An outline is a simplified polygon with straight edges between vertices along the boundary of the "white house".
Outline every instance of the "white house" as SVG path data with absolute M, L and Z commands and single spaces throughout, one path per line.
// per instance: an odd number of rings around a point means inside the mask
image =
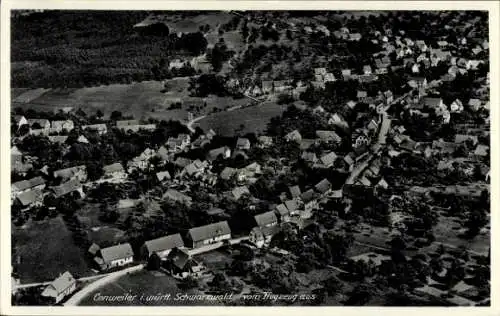
M 76 281 L 70 272 L 66 271 L 57 278 L 45 288 L 41 294 L 42 296 L 53 299 L 55 304 L 56 304 L 63 300 L 67 296 L 74 292 L 76 289 Z

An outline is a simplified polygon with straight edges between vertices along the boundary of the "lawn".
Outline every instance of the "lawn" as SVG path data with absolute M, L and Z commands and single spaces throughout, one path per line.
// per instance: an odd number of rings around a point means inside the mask
M 55 278 L 61 273 L 68 271 L 72 273 L 76 278 L 86 276 L 93 275 L 85 259 L 85 252 L 74 243 L 71 232 L 67 228 L 62 218 L 58 217 L 38 222 L 28 222 L 23 228 L 13 228 L 12 232 L 13 236 L 13 247 L 20 260 L 19 264 L 16 259 L 17 256 L 13 258 L 13 264 L 19 273 L 22 283 L 49 281 Z
M 185 291 L 178 289 L 177 282 L 173 277 L 157 272 L 141 271 L 124 276 L 115 281 L 100 288 L 83 299 L 80 304 L 82 306 L 135 306 L 140 305 L 153 306 L 188 305 L 210 305 L 206 301 L 202 302 L 198 301 L 193 302 L 189 301 L 175 301 L 176 293 L 194 294 L 198 293 L 196 289 Z M 126 293 L 137 296 L 134 300 L 126 302 L 100 302 L 94 299 L 98 292 L 101 296 L 112 295 L 122 295 Z M 170 294 L 170 299 L 160 298 L 155 301 L 143 299 L 150 295 L 163 295 Z M 141 294 L 144 298 L 141 299 Z
M 213 129 L 217 134 L 225 136 L 234 136 L 238 130 L 240 134 L 253 133 L 264 133 L 271 118 L 281 115 L 286 108 L 286 105 L 279 105 L 275 103 L 267 102 L 257 106 L 253 106 L 228 112 L 223 112 L 212 114 L 199 121 L 198 124 L 203 130 Z

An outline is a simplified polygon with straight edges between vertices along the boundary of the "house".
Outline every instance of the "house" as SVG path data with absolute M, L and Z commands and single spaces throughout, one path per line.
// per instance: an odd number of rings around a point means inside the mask
M 62 181 L 65 181 L 73 179 L 77 179 L 82 182 L 86 181 L 87 177 L 86 166 L 84 165 L 79 165 L 81 166 L 76 166 L 58 170 L 53 173 L 54 178 L 61 178 Z
M 393 92 L 390 90 L 388 90 L 383 93 L 384 99 L 385 97 L 386 104 L 389 104 L 393 102 L 394 98 Z
M 107 132 L 107 128 L 106 124 L 93 124 L 91 125 L 83 125 L 81 126 L 83 130 L 89 130 L 97 132 L 100 135 L 106 134 Z
M 363 129 L 356 129 L 352 134 L 352 146 L 355 150 L 356 149 L 360 148 L 368 144 L 370 140 L 369 140 L 367 131 L 366 131 Z
M 301 159 L 302 159 L 306 162 L 311 164 L 315 164 L 318 160 L 318 159 L 315 153 L 314 152 L 310 152 L 304 151 L 301 155 Z
M 376 183 L 376 187 L 380 187 L 384 189 L 388 189 L 388 183 L 384 180 L 386 179 L 381 178 L 377 184 Z
M 415 42 L 415 43 L 418 48 L 421 52 L 423 52 L 427 51 L 428 48 L 424 40 L 418 40 L 416 41 Z
M 172 152 L 176 152 L 184 150 L 186 147 L 190 145 L 191 141 L 190 135 L 186 134 L 180 134 L 176 137 L 169 137 L 166 144 L 167 148 Z
M 448 42 L 446 41 L 438 41 L 437 44 L 440 48 L 446 48 L 448 46 Z
M 427 79 L 424 77 L 410 77 L 408 82 L 407 84 L 412 88 L 417 89 L 422 89 L 427 87 Z
M 368 130 L 373 131 L 377 130 L 378 126 L 378 124 L 373 118 L 369 123 L 367 127 Z
M 166 258 L 166 265 L 167 269 L 175 279 L 184 279 L 190 277 L 197 278 L 201 276 L 205 270 L 205 267 L 199 262 L 190 256 L 186 250 L 177 248 L 174 248 L 168 255 Z
M 358 180 L 358 184 L 368 187 L 371 186 L 371 181 L 369 180 L 364 176 L 363 176 Z
M 250 140 L 247 138 L 239 138 L 237 139 L 236 148 L 238 150 L 249 150 L 250 148 Z
M 322 130 L 318 130 L 316 131 L 316 135 L 320 140 L 321 142 L 326 143 L 340 143 L 342 140 L 343 139 L 339 136 L 333 131 Z
M 18 128 L 19 128 L 23 125 L 25 125 L 29 124 L 27 119 L 24 116 L 20 115 L 15 115 L 14 117 L 14 121 L 17 127 Z
M 366 91 L 357 91 L 357 97 L 358 101 L 362 102 L 367 101 L 365 100 L 369 97 L 368 96 Z
M 323 179 L 314 186 L 314 187 L 317 193 L 324 194 L 328 193 L 331 189 L 331 184 L 327 179 Z
M 22 160 L 23 155 L 21 151 L 16 147 L 18 146 L 13 146 L 10 151 L 11 153 L 11 163 L 17 162 L 21 162 Z
M 353 33 L 349 34 L 349 40 L 352 41 L 360 41 L 362 37 L 363 36 L 359 33 Z
M 48 132 L 50 128 L 50 121 L 46 119 L 27 119 L 28 123 L 31 129 L 38 130 L 40 129 Z
M 292 198 L 295 198 L 300 197 L 301 191 L 299 186 L 297 185 L 293 186 L 290 186 L 289 189 L 290 194 Z
M 125 243 L 101 249 L 98 251 L 98 255 L 93 260 L 100 266 L 101 270 L 108 270 L 116 267 L 120 267 L 133 262 L 133 258 L 134 254 L 131 246 L 129 243 Z
M 204 172 L 207 167 L 208 167 L 208 162 L 206 161 L 202 161 L 198 159 L 191 163 L 184 167 L 184 168 L 181 173 L 181 176 L 186 175 L 191 176 L 189 177 L 196 176 L 197 176 Z
M 489 147 L 485 145 L 479 144 L 474 151 L 473 155 L 479 158 L 488 156 L 489 154 Z
M 250 192 L 246 186 L 241 186 L 234 188 L 231 192 L 232 196 L 235 200 L 239 200 L 243 195 L 250 195 Z
M 50 132 L 61 132 L 64 130 L 68 131 L 68 132 L 74 129 L 74 124 L 72 120 L 64 120 L 62 121 L 52 121 L 51 124 Z
M 124 132 L 129 132 L 129 131 L 133 132 L 137 132 L 141 130 L 152 131 L 154 131 L 156 128 L 156 124 L 140 124 L 136 125 L 129 125 L 118 127 L 118 128 Z
M 464 108 L 462 102 L 458 99 L 457 99 L 451 103 L 450 108 L 450 112 L 453 113 L 460 113 L 462 112 Z
M 162 199 L 167 199 L 172 201 L 187 205 L 189 206 L 192 202 L 192 198 L 189 196 L 174 189 L 170 188 L 163 194 Z
M 85 195 L 83 191 L 82 185 L 78 179 L 75 178 L 73 179 L 63 183 L 58 186 L 55 186 L 51 188 L 51 189 L 53 193 L 56 198 L 59 198 L 66 195 L 70 193 L 77 192 L 79 193 L 80 198 L 83 198 Z
M 253 228 L 250 232 L 249 237 L 249 241 L 256 245 L 258 249 L 259 248 L 269 245 L 270 242 L 273 236 L 280 231 L 280 230 L 279 226 L 261 227 L 257 227 L 259 226 Z
M 468 105 L 470 109 L 474 111 L 478 111 L 480 109 L 481 105 L 481 101 L 478 99 L 473 98 L 469 100 Z
M 156 153 L 157 156 L 164 162 L 169 160 L 169 153 L 166 147 L 165 146 L 161 146 Z
M 356 161 L 352 158 L 354 157 L 353 153 L 351 153 L 346 155 L 345 155 L 343 159 L 346 163 L 347 165 L 352 166 L 355 162 Z
M 77 139 L 76 141 L 79 143 L 83 143 L 88 144 L 89 142 L 87 138 L 83 135 L 80 135 Z
M 49 298 L 56 304 L 60 302 L 67 296 L 74 292 L 76 289 L 76 280 L 70 272 L 66 271 L 57 278 L 52 282 L 42 291 L 41 295 L 44 297 Z
M 421 100 L 425 108 L 426 107 L 433 109 L 437 109 L 441 108 L 446 107 L 444 104 L 442 99 L 440 98 L 429 97 L 425 97 Z
M 34 189 L 36 189 L 41 190 L 45 188 L 45 180 L 41 177 L 37 177 L 27 180 L 18 181 L 16 182 L 11 184 L 11 197 L 14 198 L 21 193 Z
M 346 80 L 350 79 L 351 75 L 352 75 L 351 73 L 351 69 L 342 69 L 341 72 L 343 79 Z
M 289 199 L 284 202 L 284 204 L 288 211 L 291 216 L 296 215 L 298 211 L 299 207 L 298 201 L 295 199 Z
M 272 92 L 273 90 L 273 82 L 271 81 L 262 81 L 262 93 L 267 94 Z
M 285 140 L 289 142 L 292 141 L 294 141 L 300 143 L 300 142 L 302 139 L 302 137 L 298 130 L 295 130 L 285 135 Z
M 13 171 L 23 176 L 25 176 L 29 170 L 30 170 L 33 168 L 33 164 L 31 163 L 25 163 L 19 160 L 13 160 L 13 161 L 11 164 L 11 171 Z M 13 156 L 15 158 L 20 156 Z
M 28 190 L 17 195 L 13 201 L 13 205 L 22 210 L 27 209 L 31 207 L 41 206 L 43 203 L 43 194 L 42 190 L 38 189 L 31 189 L 33 190 Z
M 363 72 L 365 75 L 369 75 L 372 74 L 372 69 L 370 65 L 364 65 L 363 68 Z
M 139 120 L 118 120 L 120 121 L 116 121 L 116 126 L 119 130 L 120 129 L 126 126 L 136 125 L 140 125 L 140 124 Z
M 210 150 L 207 155 L 207 160 L 212 161 L 216 160 L 218 158 L 226 159 L 231 157 L 231 150 L 229 147 L 225 146 L 224 147 L 220 147 L 215 149 Z
M 162 182 L 166 180 L 170 180 L 171 178 L 170 173 L 167 171 L 162 171 L 157 173 L 156 172 L 156 177 L 158 180 L 158 181 Z
M 269 227 L 274 226 L 278 224 L 278 220 L 274 212 L 273 211 L 269 211 L 264 213 L 258 214 L 254 216 L 255 221 L 258 227 Z
M 116 180 L 121 179 L 125 179 L 127 176 L 123 167 L 121 163 L 117 162 L 109 165 L 104 166 L 103 169 L 104 175 L 102 176 L 106 179 L 112 179 Z
M 270 146 L 272 146 L 273 142 L 273 138 L 269 136 L 259 136 L 258 139 L 258 143 L 260 148 L 266 148 Z
M 276 206 L 276 211 L 278 214 L 281 222 L 288 222 L 290 219 L 290 213 L 286 206 L 283 203 Z
M 237 169 L 229 167 L 226 167 L 221 171 L 220 176 L 221 178 L 225 180 L 229 180 L 231 177 L 237 173 Z
M 413 64 L 411 69 L 412 71 L 412 73 L 418 73 L 420 72 L 420 68 L 419 64 L 415 63 L 416 64 Z
M 312 189 L 309 189 L 301 194 L 300 199 L 304 204 L 303 206 L 303 210 L 301 213 L 301 217 L 307 218 L 311 215 L 313 210 L 318 208 L 319 206 L 317 199 L 318 194 Z
M 467 62 L 466 69 L 471 70 L 477 70 L 479 66 L 482 62 L 483 61 L 477 60 L 468 60 Z
M 339 114 L 335 113 L 329 118 L 328 123 L 328 124 L 346 128 L 348 127 L 348 124 Z
M 184 247 L 184 243 L 182 239 L 180 234 L 174 234 L 146 241 L 141 248 L 141 257 L 147 260 L 151 255 L 155 253 L 157 255 L 161 258 L 165 258 L 174 248 L 180 248 Z
M 187 244 L 192 248 L 198 248 L 207 245 L 222 241 L 231 239 L 231 231 L 227 221 L 223 221 L 214 223 L 203 226 L 193 228 L 189 229 L 187 236 Z
M 334 163 L 337 158 L 337 156 L 334 151 L 324 155 L 320 157 L 319 162 L 321 163 L 320 166 L 321 167 L 327 168 L 332 167 Z
M 474 146 L 478 144 L 478 137 L 474 135 L 467 135 L 461 134 L 457 134 L 456 133 L 454 142 L 457 143 L 462 143 L 466 142 L 470 140 Z

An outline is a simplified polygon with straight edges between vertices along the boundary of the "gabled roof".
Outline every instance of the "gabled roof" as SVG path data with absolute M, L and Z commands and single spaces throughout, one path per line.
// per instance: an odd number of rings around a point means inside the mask
M 23 155 L 19 150 L 17 147 L 18 146 L 13 146 L 11 149 L 11 155 L 14 156 L 21 156 Z
M 65 143 L 68 138 L 68 136 L 61 136 L 58 135 L 54 136 L 48 136 L 49 141 L 55 143 Z
M 221 171 L 220 176 L 222 179 L 227 180 L 231 178 L 237 171 L 237 169 L 229 167 L 226 167 Z
M 267 211 L 269 212 L 262 213 L 254 216 L 254 218 L 258 226 L 264 226 L 275 223 L 277 222 L 277 218 L 274 212 L 272 211 Z
M 188 263 L 192 260 L 190 256 L 185 250 L 177 248 L 175 248 L 168 254 L 167 258 L 173 265 L 179 269 L 184 270 L 184 269 Z
M 289 212 L 293 212 L 297 210 L 298 208 L 298 204 L 296 200 L 295 199 L 291 199 L 284 202 L 285 205 Z
M 301 158 L 305 161 L 313 163 L 315 163 L 318 159 L 315 153 L 313 152 L 303 152 L 301 156 Z
M 76 166 L 58 170 L 56 171 L 54 171 L 54 177 L 57 178 L 59 177 L 63 179 L 68 179 L 72 177 L 77 173 L 81 171 L 85 171 L 86 170 L 86 166 L 84 165 L 78 165 L 80 166 Z
M 331 183 L 325 178 L 319 182 L 314 186 L 315 190 L 320 193 L 324 193 L 331 189 Z
M 107 174 L 117 172 L 124 172 L 124 169 L 121 163 L 117 162 L 118 163 L 112 163 L 114 164 L 107 165 L 103 167 L 104 174 Z
M 298 130 L 295 130 L 285 135 L 285 138 L 288 140 L 300 140 L 303 138 Z
M 334 131 L 321 130 L 317 130 L 315 135 L 323 141 L 328 142 L 338 142 L 342 141 L 341 137 L 337 135 Z
M 285 205 L 286 204 L 280 204 L 276 206 L 276 209 L 278 213 L 282 216 L 284 215 L 288 215 L 289 213 L 289 211 Z
M 157 179 L 160 181 L 162 181 L 166 179 L 171 179 L 170 173 L 167 171 L 161 171 L 156 174 Z
M 227 221 L 223 221 L 214 223 L 203 226 L 192 228 L 188 231 L 189 236 L 190 236 L 192 241 L 201 241 L 219 236 L 230 234 L 231 232 L 230 228 Z
M 300 187 L 297 185 L 293 186 L 290 186 L 289 189 L 290 193 L 293 199 L 294 198 L 299 197 L 301 193 Z
M 300 197 L 303 202 L 308 202 L 314 199 L 316 195 L 316 194 L 313 189 L 310 189 L 302 193 Z
M 481 144 L 477 146 L 474 152 L 475 155 L 482 156 L 486 156 L 488 155 L 489 147 L 485 145 L 481 145 Z
M 137 120 L 119 120 L 121 121 L 116 121 L 116 126 L 119 127 L 127 126 L 132 125 L 140 125 L 140 122 Z
M 40 176 L 28 180 L 24 180 L 13 183 L 12 182 L 12 187 L 14 187 L 18 189 L 19 191 L 23 191 L 45 183 L 45 180 L 41 177 Z
M 330 152 L 330 153 L 323 155 L 320 159 L 323 165 L 328 166 L 332 165 L 335 161 L 337 157 L 338 156 L 334 153 L 336 152 Z
M 440 104 L 442 101 L 442 99 L 440 98 L 436 98 L 426 97 L 422 99 L 424 100 L 423 101 L 424 105 L 433 108 L 437 108 Z
M 246 186 L 241 186 L 233 189 L 232 192 L 233 197 L 237 199 L 241 198 L 244 194 L 250 194 L 250 192 Z
M 62 293 L 67 289 L 72 286 L 76 283 L 76 281 L 70 272 L 66 271 L 57 278 L 47 286 L 41 294 L 42 296 L 55 297 Z M 56 295 L 54 295 L 50 292 L 54 291 Z
M 245 148 L 250 146 L 250 142 L 248 138 L 238 138 L 237 141 L 236 145 L 239 149 L 241 147 Z
M 207 155 L 207 159 L 212 161 L 218 159 L 216 158 L 220 155 L 224 156 L 225 152 L 229 150 L 230 150 L 227 146 L 223 146 L 223 147 L 216 148 L 209 151 Z
M 174 189 L 169 189 L 164 193 L 163 197 L 168 199 L 186 204 L 189 204 L 192 200 L 192 198 Z
M 182 239 L 180 234 L 174 234 L 170 235 L 151 240 L 145 242 L 145 246 L 149 253 L 151 254 L 155 252 L 160 252 L 171 249 L 184 246 L 184 243 Z
M 52 187 L 52 189 L 56 197 L 60 197 L 77 190 L 81 188 L 83 186 L 82 185 L 78 179 L 75 179 L 68 181 L 58 186 Z
M 41 190 L 36 189 L 32 189 L 22 193 L 17 196 L 16 198 L 22 206 L 28 206 L 38 201 L 42 201 L 43 197 L 43 194 Z
M 131 245 L 128 243 L 124 243 L 126 244 L 121 244 L 102 249 L 100 250 L 101 256 L 103 260 L 105 263 L 109 263 L 113 261 L 118 259 L 122 259 L 130 257 L 134 255 Z

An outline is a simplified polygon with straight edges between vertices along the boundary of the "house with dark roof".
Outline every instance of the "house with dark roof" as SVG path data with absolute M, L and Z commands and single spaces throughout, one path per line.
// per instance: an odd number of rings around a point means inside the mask
M 54 304 L 58 304 L 61 301 L 67 296 L 74 292 L 76 289 L 76 280 L 70 272 L 66 271 L 57 278 L 52 282 L 42 291 L 41 295 L 52 300 Z
M 190 256 L 186 250 L 177 248 L 175 248 L 166 256 L 166 265 L 167 269 L 175 279 L 184 279 L 188 277 L 196 278 L 201 276 L 206 268 L 202 264 Z
M 301 194 L 300 199 L 303 204 L 303 211 L 302 213 L 306 214 L 310 214 L 313 210 L 318 208 L 319 206 L 318 200 L 319 194 L 314 191 L 315 190 L 311 188 Z
M 264 213 L 258 214 L 254 216 L 255 221 L 258 227 L 270 227 L 278 224 L 278 219 L 273 211 L 269 211 Z
M 318 162 L 315 166 L 321 168 L 328 168 L 332 167 L 337 158 L 337 156 L 334 151 L 321 156 Z
M 151 255 L 155 253 L 157 255 L 161 258 L 165 258 L 174 248 L 180 248 L 184 247 L 184 243 L 182 239 L 180 234 L 174 234 L 146 241 L 141 248 L 141 256 L 147 260 Z
M 131 246 L 129 243 L 126 243 L 100 249 L 97 256 L 93 260 L 100 266 L 101 270 L 108 270 L 117 267 L 123 266 L 133 262 L 133 258 L 134 254 Z
M 272 237 L 280 231 L 280 227 L 276 225 L 275 226 L 265 227 L 260 227 L 258 226 L 253 228 L 250 232 L 249 237 L 249 241 L 256 245 L 258 249 L 268 245 L 269 245 L 270 241 L 271 241 Z
M 329 192 L 331 189 L 331 184 L 327 179 L 323 179 L 314 186 L 315 190 L 319 193 L 321 194 L 325 194 Z
M 14 198 L 21 193 L 34 189 L 42 190 L 45 186 L 45 180 L 41 177 L 37 177 L 27 180 L 18 181 L 11 184 L 11 197 Z
M 290 212 L 285 205 L 283 203 L 276 206 L 275 210 L 278 215 L 281 222 L 288 222 L 290 219 Z
M 42 190 L 38 189 L 34 189 L 32 190 L 28 190 L 17 195 L 13 202 L 13 206 L 14 206 L 22 210 L 27 209 L 31 207 L 40 206 L 43 204 L 43 195 Z
M 227 221 L 223 221 L 219 222 L 197 227 L 192 228 L 188 231 L 187 238 L 187 245 L 192 248 L 197 248 L 208 245 L 218 242 L 231 239 L 231 231 Z

